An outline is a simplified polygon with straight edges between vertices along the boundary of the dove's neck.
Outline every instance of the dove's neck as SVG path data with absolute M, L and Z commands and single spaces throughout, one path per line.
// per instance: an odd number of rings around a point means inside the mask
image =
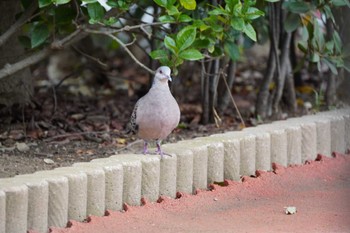
M 160 89 L 169 90 L 169 86 L 167 80 L 166 82 L 164 81 L 154 81 L 152 85 L 152 88 Z

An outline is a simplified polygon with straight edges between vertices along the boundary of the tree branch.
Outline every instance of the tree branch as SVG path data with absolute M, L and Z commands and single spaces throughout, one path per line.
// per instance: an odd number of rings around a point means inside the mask
M 31 16 L 36 10 L 38 6 L 38 1 L 34 0 L 32 3 L 29 7 L 30 8 L 26 9 L 19 19 L 4 33 L 0 36 L 0 47 L 2 47 L 5 43 L 12 35 L 16 33 L 19 28 L 29 20 Z
M 53 42 L 50 47 L 48 47 L 36 53 L 32 54 L 18 62 L 13 64 L 6 64 L 0 71 L 0 80 L 7 77 L 12 75 L 21 70 L 35 64 L 40 61 L 44 59 L 51 54 L 54 50 L 61 49 L 85 37 L 87 34 L 82 31 L 79 29 L 62 39 L 58 41 Z
M 128 31 L 130 27 L 131 28 L 139 28 L 142 26 L 140 25 L 137 25 L 133 26 L 127 26 L 121 29 L 115 30 L 107 30 L 103 31 L 97 30 L 85 29 L 83 30 L 89 33 L 100 34 L 105 35 L 110 37 L 123 47 L 123 48 L 136 63 L 143 68 L 153 75 L 155 74 L 155 72 L 139 61 L 129 49 L 127 44 L 124 43 L 116 36 L 112 34 L 118 31 L 119 32 L 124 31 Z

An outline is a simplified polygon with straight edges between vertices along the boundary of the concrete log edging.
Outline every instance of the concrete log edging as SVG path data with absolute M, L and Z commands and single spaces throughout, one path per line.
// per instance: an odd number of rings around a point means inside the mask
M 48 227 L 65 227 L 69 220 L 83 221 L 90 215 L 104 216 L 106 210 L 118 211 L 123 209 L 123 204 L 132 205 L 141 205 L 141 197 L 155 203 L 161 195 L 176 198 L 177 192 L 192 194 L 198 189 L 207 189 L 208 185 L 215 182 L 221 182 L 225 179 L 240 180 L 240 177 L 254 175 L 256 170 L 271 170 L 271 163 L 277 163 L 284 166 L 296 164 L 302 164 L 306 161 L 315 159 L 318 153 L 328 156 L 334 151 L 342 153 L 347 152 L 350 148 L 350 108 L 335 110 L 286 120 L 244 129 L 238 132 L 230 132 L 164 145 L 163 149 L 167 154 L 162 158 L 158 155 L 147 155 L 125 154 L 115 155 L 108 158 L 95 159 L 87 163 L 77 163 L 70 167 L 57 168 L 50 171 L 41 171 L 30 174 L 0 179 L 0 233 L 24 233 L 28 230 L 32 230 L 42 233 L 48 232 Z

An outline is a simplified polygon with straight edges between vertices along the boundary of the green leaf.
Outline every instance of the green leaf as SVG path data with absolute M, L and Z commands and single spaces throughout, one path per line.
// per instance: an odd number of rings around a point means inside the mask
M 56 5 L 60 5 L 65 4 L 70 2 L 72 0 L 53 0 L 53 3 Z
M 196 8 L 196 1 L 194 0 L 180 0 L 180 4 L 187 10 L 195 10 Z
M 51 4 L 52 2 L 52 0 L 39 0 L 39 8 L 42 8 L 47 6 Z
M 299 14 L 289 13 L 286 18 L 284 25 L 286 31 L 288 32 L 292 32 L 296 30 L 301 24 L 301 22 Z
M 167 8 L 167 11 L 168 15 L 173 16 L 171 15 L 176 15 L 180 14 L 180 13 L 177 7 L 173 6 L 169 6 L 171 7 Z
M 234 17 L 233 19 L 232 17 L 231 24 L 232 28 L 236 29 L 234 30 L 243 31 L 245 28 L 245 23 L 243 19 L 242 18 Z
M 235 61 L 239 59 L 240 58 L 240 54 L 238 46 L 233 42 L 231 41 L 229 41 L 224 44 L 224 48 L 225 52 L 229 55 L 232 60 Z
M 310 4 L 304 1 L 295 1 L 291 2 L 286 2 L 286 7 L 290 12 L 297 13 L 305 13 L 311 10 L 310 5 Z
M 46 40 L 49 36 L 49 30 L 47 26 L 48 25 L 40 24 L 35 24 L 33 30 L 31 34 L 31 47 L 33 48 L 37 47 L 45 42 Z
M 337 75 L 338 73 L 336 66 L 330 61 L 327 59 L 322 59 L 322 60 L 329 68 L 333 74 Z
M 185 22 L 183 23 L 187 22 L 191 22 L 192 20 L 193 19 L 189 16 L 185 14 L 181 14 L 178 19 L 179 22 Z
M 104 16 L 104 9 L 100 4 L 96 2 L 97 3 L 92 3 L 87 5 L 88 14 L 92 20 L 97 21 L 101 20 Z
M 311 55 L 310 60 L 311 62 L 315 62 L 315 63 L 320 61 L 320 57 L 318 53 L 314 53 L 312 54 Z
M 334 31 L 333 34 L 333 39 L 336 51 L 336 53 L 341 53 L 342 49 L 342 42 L 340 37 L 337 31 Z
M 250 24 L 246 24 L 246 27 L 245 27 L 243 32 L 251 39 L 256 42 L 257 40 L 256 33 L 252 25 Z
M 154 0 L 155 3 L 160 6 L 166 8 L 167 6 L 167 0 Z
M 219 8 L 215 8 L 214 10 L 210 11 L 209 12 L 210 15 L 217 15 L 215 16 L 220 15 L 225 15 L 229 16 L 230 15 L 225 9 Z
M 175 41 L 170 37 L 168 36 L 166 36 L 164 40 L 165 47 L 169 49 L 173 54 L 177 54 L 178 49 L 177 49 Z
M 208 39 L 196 39 L 192 45 L 193 48 L 201 49 L 205 48 L 206 49 L 208 48 L 210 44 L 210 40 Z
M 168 54 L 166 50 L 161 50 L 161 49 L 159 50 L 155 50 L 150 53 L 150 56 L 154 59 L 163 59 L 168 57 Z
M 298 44 L 298 48 L 304 53 L 306 54 L 308 51 L 307 47 L 305 47 L 307 46 L 302 43 L 300 41 Z
M 254 7 L 249 7 L 245 15 L 248 19 L 253 20 L 259 18 L 259 17 L 264 15 L 264 12 Z
M 175 21 L 174 17 L 168 15 L 164 15 L 158 18 L 160 19 L 157 19 L 161 22 L 166 23 L 170 23 L 175 22 Z
M 332 0 L 332 4 L 335 6 L 345 6 L 345 5 L 349 7 L 350 7 L 350 4 L 348 0 Z
M 201 52 L 195 49 L 189 49 L 187 50 L 182 51 L 179 53 L 179 57 L 185 60 L 191 60 L 191 61 L 203 59 L 205 57 L 200 53 Z
M 196 37 L 196 28 L 192 26 L 188 26 L 184 28 L 177 34 L 176 41 L 177 48 L 181 51 L 184 50 L 190 46 L 191 46 L 194 41 Z

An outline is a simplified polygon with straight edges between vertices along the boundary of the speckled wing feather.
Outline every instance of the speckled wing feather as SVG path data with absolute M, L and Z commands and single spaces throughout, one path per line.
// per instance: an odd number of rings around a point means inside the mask
M 130 132 L 134 133 L 135 135 L 138 131 L 138 126 L 136 122 L 137 113 L 138 105 L 139 101 L 136 102 L 138 103 L 136 103 L 132 113 L 131 116 L 130 120 L 127 126 L 127 131 Z

